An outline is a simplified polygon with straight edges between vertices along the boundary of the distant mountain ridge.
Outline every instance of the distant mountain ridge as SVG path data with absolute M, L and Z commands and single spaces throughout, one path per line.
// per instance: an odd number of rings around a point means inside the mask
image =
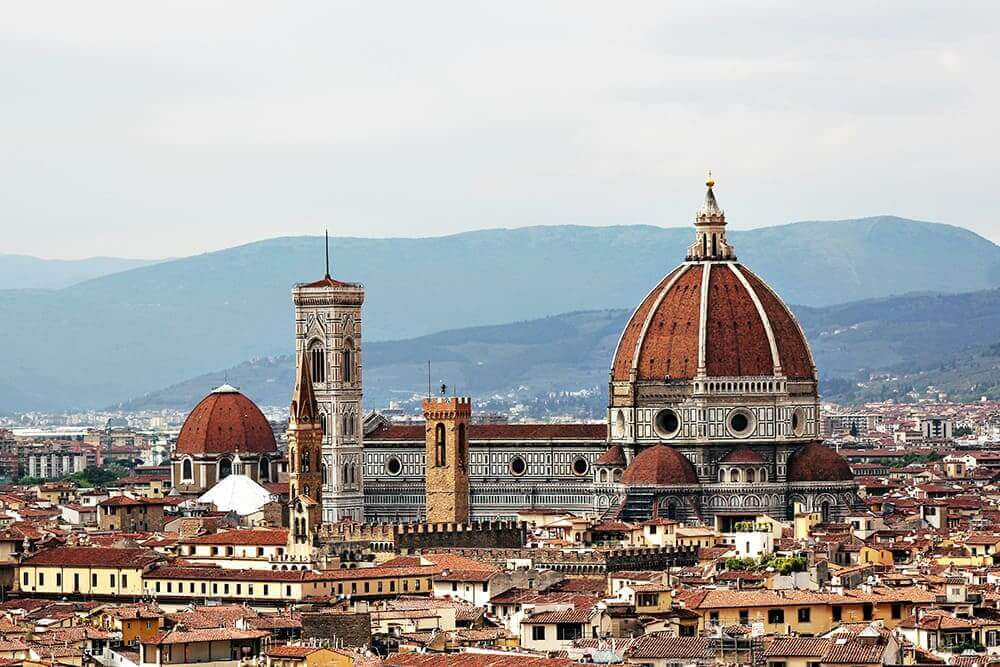
M 904 397 L 910 390 L 936 386 L 959 399 L 1000 398 L 1000 289 L 953 295 L 913 295 L 863 301 L 821 308 L 793 307 L 809 339 L 820 374 L 823 397 L 842 402 Z M 368 409 L 384 406 L 392 399 L 419 393 L 425 389 L 426 360 L 432 361 L 435 385 L 440 377 L 479 400 L 523 388 L 533 395 L 590 388 L 605 391 L 611 355 L 630 314 L 630 309 L 579 312 L 503 325 L 446 331 L 405 341 L 367 343 L 365 350 L 365 402 Z M 288 401 L 295 363 L 289 354 L 240 364 L 223 371 L 206 374 L 127 403 L 133 409 L 169 407 L 189 409 L 225 376 L 262 405 L 283 405 Z M 603 405 L 602 395 L 593 404 Z
M 45 259 L 24 255 L 0 254 L 0 290 L 9 289 L 59 289 L 81 282 L 111 274 L 157 263 L 164 260 L 154 260 L 106 257 L 96 257 L 74 260 Z
M 0 290 L 0 312 L 9 324 L 0 331 L 0 411 L 99 407 L 155 391 L 214 369 L 289 353 L 294 338 L 290 286 L 323 274 L 323 247 L 321 237 L 279 238 L 117 273 L 57 290 Z M 436 238 L 386 239 L 332 238 L 333 275 L 365 283 L 365 354 L 374 341 L 410 339 L 436 331 L 535 319 L 578 310 L 633 308 L 666 272 L 681 261 L 694 234 L 690 227 L 668 229 L 648 226 L 591 227 L 558 226 L 478 231 Z M 729 233 L 739 258 L 770 283 L 787 302 L 817 306 L 915 291 L 953 293 L 1000 286 L 1000 247 L 960 227 L 882 217 L 848 221 L 801 223 Z

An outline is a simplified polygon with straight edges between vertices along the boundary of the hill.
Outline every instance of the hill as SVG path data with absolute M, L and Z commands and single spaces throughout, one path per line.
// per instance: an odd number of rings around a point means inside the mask
M 799 307 L 795 309 L 812 346 L 821 375 L 821 390 L 827 400 L 854 401 L 890 398 L 905 400 L 907 392 L 923 393 L 928 386 L 936 386 L 957 398 L 976 399 L 981 395 L 1000 397 L 1000 289 L 955 295 L 916 295 L 864 301 L 822 308 Z M 369 343 L 365 349 L 365 398 L 368 409 L 385 405 L 390 401 L 426 391 L 426 360 L 433 360 L 433 382 L 443 379 L 480 399 L 516 392 L 527 398 L 552 392 L 592 389 L 591 414 L 597 417 L 604 406 L 608 367 L 614 347 L 631 311 L 623 310 L 579 312 L 499 326 L 459 329 L 392 343 Z M 263 404 L 284 405 L 293 382 L 293 361 L 289 355 L 246 363 L 196 378 L 129 403 L 132 409 L 170 407 L 189 409 L 212 387 L 220 384 L 225 374 L 255 400 Z
M 0 310 L 7 325 L 0 330 L 0 411 L 99 407 L 138 396 L 218 368 L 288 353 L 292 340 L 291 284 L 322 274 L 323 245 L 318 237 L 280 238 L 126 271 L 56 290 L 0 290 Z M 660 277 L 680 260 L 692 236 L 690 228 L 559 226 L 473 232 L 444 237 L 412 239 L 337 239 L 332 242 L 335 276 L 366 283 L 365 346 L 375 341 L 405 339 L 454 328 L 535 319 L 567 311 L 633 307 Z M 961 228 L 884 217 L 849 221 L 800 223 L 730 234 L 741 259 L 771 283 L 790 302 L 815 306 L 911 291 L 962 292 L 1000 285 L 1000 247 Z
M 57 289 L 95 278 L 139 267 L 150 265 L 162 260 L 151 260 L 105 257 L 98 257 L 75 260 L 62 260 L 44 259 L 22 255 L 0 255 L 0 289 Z

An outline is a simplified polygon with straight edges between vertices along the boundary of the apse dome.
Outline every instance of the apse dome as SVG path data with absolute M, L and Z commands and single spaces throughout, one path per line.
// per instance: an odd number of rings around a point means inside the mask
M 854 477 L 848 463 L 841 455 L 819 442 L 812 442 L 801 448 L 792 455 L 788 465 L 788 483 L 807 482 L 823 482 L 852 481 Z
M 657 445 L 641 451 L 626 469 L 622 477 L 622 483 L 629 486 L 659 486 L 682 485 L 698 485 L 699 481 L 695 470 L 690 461 L 674 449 L 665 445 Z

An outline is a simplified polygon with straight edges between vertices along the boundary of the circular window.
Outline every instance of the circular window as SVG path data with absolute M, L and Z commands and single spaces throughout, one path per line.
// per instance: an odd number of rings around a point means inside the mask
M 804 435 L 806 430 L 806 423 L 805 412 L 803 408 L 800 407 L 793 410 L 791 420 L 791 426 L 793 435 L 798 436 Z
M 517 476 L 521 476 L 525 473 L 527 468 L 526 463 L 522 457 L 516 456 L 511 460 L 510 465 L 510 469 L 511 473 Z
M 730 413 L 728 421 L 729 432 L 735 437 L 746 437 L 750 435 L 754 429 L 755 421 L 753 414 L 750 411 L 743 408 L 738 408 Z
M 574 460 L 572 467 L 574 474 L 578 476 L 582 476 L 588 473 L 589 468 L 589 464 L 587 460 L 583 457 L 579 457 Z
M 657 434 L 662 438 L 670 438 L 675 436 L 678 432 L 680 428 L 680 418 L 677 412 L 673 409 L 665 408 L 656 413 L 654 425 Z
M 385 466 L 388 474 L 393 475 L 399 475 L 402 470 L 402 465 L 400 460 L 396 457 L 390 457 L 386 462 Z

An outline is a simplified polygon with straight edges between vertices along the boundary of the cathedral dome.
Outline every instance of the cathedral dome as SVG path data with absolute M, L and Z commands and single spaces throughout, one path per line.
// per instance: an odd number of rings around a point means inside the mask
M 731 464 L 760 464 L 765 462 L 761 455 L 747 447 L 739 447 L 732 450 L 720 459 L 720 463 Z
M 277 451 L 274 435 L 269 423 L 258 407 L 249 399 L 235 388 L 227 384 L 212 391 L 195 407 L 184 422 L 178 437 L 175 453 L 192 455 L 240 453 L 269 454 Z
M 641 302 L 624 329 L 614 356 L 611 369 L 612 381 L 643 381 L 690 380 L 696 377 L 781 377 L 816 381 L 816 375 L 811 353 L 803 333 L 788 307 L 764 281 L 738 262 L 725 238 L 725 217 L 715 200 L 710 179 L 705 204 L 696 217 L 696 241 L 688 250 L 687 261 L 669 273 Z
M 622 484 L 635 486 L 698 485 L 699 481 L 695 469 L 688 459 L 671 447 L 664 445 L 655 445 L 638 454 L 624 472 L 622 479 Z
M 801 482 L 816 482 L 849 481 L 853 480 L 854 476 L 847 461 L 839 454 L 819 442 L 812 442 L 795 452 L 789 461 L 787 478 L 790 483 Z

